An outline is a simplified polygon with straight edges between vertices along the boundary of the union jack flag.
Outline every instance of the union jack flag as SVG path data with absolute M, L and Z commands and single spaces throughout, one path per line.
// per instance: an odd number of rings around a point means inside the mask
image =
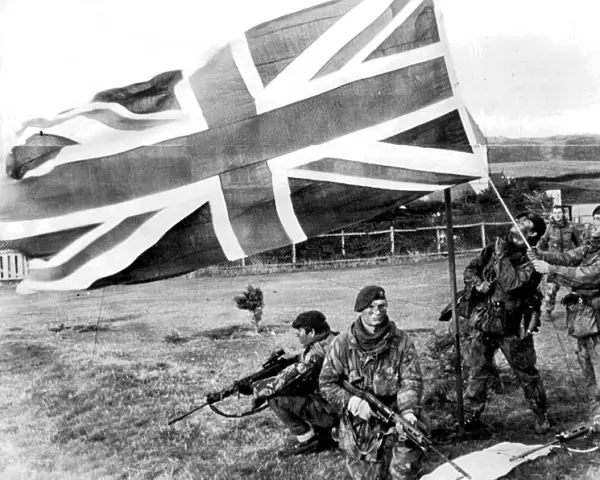
M 483 137 L 464 106 L 451 63 L 439 7 L 434 0 L 333 0 L 263 23 L 233 39 L 193 72 L 167 71 L 148 81 L 98 93 L 87 105 L 60 113 L 52 119 L 33 118 L 22 127 L 21 141 L 6 159 L 7 174 L 0 187 L 0 240 L 30 257 L 29 276 L 20 286 L 21 291 L 86 289 L 111 284 L 151 281 L 185 273 L 200 267 L 288 245 L 360 221 L 437 190 L 484 176 L 488 167 Z

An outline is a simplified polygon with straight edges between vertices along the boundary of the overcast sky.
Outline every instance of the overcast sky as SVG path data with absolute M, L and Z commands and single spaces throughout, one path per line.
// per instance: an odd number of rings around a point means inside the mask
M 290 6 L 321 3 L 314 0 L 0 0 L 0 139 L 6 139 L 21 122 L 31 117 L 48 116 L 88 101 L 97 91 L 148 79 L 159 72 L 193 65 L 202 50 L 238 29 L 245 29 L 272 16 L 290 11 Z M 597 38 L 600 0 L 440 0 L 458 78 L 468 106 L 486 135 L 541 136 L 568 133 L 600 133 L 600 43 Z

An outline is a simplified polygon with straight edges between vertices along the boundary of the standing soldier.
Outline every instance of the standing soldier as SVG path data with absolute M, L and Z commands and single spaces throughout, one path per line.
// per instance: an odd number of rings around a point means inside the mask
M 547 225 L 546 231 L 539 241 L 537 245 L 538 250 L 545 251 L 552 253 L 562 253 L 577 247 L 581 245 L 581 238 L 579 232 L 576 227 L 569 222 L 565 216 L 562 205 L 554 205 L 552 211 L 552 215 Z M 542 304 L 542 320 L 550 322 L 553 321 L 552 313 L 555 306 L 556 295 L 560 288 L 559 283 L 550 280 L 549 276 L 545 276 L 540 286 L 544 296 Z
M 330 404 L 341 416 L 339 438 L 340 446 L 347 454 L 347 470 L 353 479 L 387 479 L 406 480 L 416 478 L 421 466 L 422 452 L 415 444 L 405 439 L 401 426 L 385 427 L 372 419 L 373 413 L 368 403 L 360 398 L 351 394 L 338 384 L 340 377 L 374 395 L 382 402 L 402 415 L 405 420 L 414 425 L 421 414 L 422 376 L 416 350 L 411 339 L 390 320 L 387 314 L 387 303 L 384 289 L 373 284 L 363 288 L 357 295 L 354 310 L 360 314 L 348 330 L 335 339 L 326 358 L 320 378 L 321 392 Z
M 318 380 L 327 350 L 338 332 L 332 332 L 324 314 L 319 311 L 313 310 L 299 314 L 292 324 L 300 343 L 305 349 L 300 355 L 298 362 L 291 365 L 274 377 L 258 381 L 252 385 L 243 385 L 239 392 L 254 395 L 254 408 L 267 401 L 270 408 L 295 437 L 295 443 L 279 452 L 279 456 L 285 457 L 316 452 L 331 446 L 331 431 L 339 421 L 318 391 Z
M 551 279 L 561 285 L 572 288 L 572 294 L 565 296 L 567 311 L 567 326 L 569 335 L 577 339 L 578 353 L 578 360 L 589 389 L 590 402 L 589 413 L 592 425 L 596 430 L 600 430 L 600 246 L 600 205 L 593 212 L 593 216 L 591 236 L 586 244 L 565 253 L 554 253 L 533 251 L 529 254 L 533 261 L 534 268 L 540 273 L 548 274 Z
M 516 222 L 506 237 L 496 239 L 495 243 L 485 247 L 478 258 L 472 260 L 466 268 L 464 274 L 466 289 L 475 293 L 479 298 L 469 320 L 473 330 L 468 354 L 469 375 L 465 398 L 466 427 L 472 430 L 481 426 L 480 417 L 486 406 L 489 378 L 493 369 L 494 352 L 500 349 L 517 378 L 535 416 L 534 430 L 540 434 L 548 431 L 550 427 L 547 415 L 547 398 L 541 378 L 536 366 L 536 355 L 532 333 L 537 330 L 540 308 L 540 302 L 538 288 L 541 277 L 534 269 L 527 256 L 527 245 L 520 236 L 525 237 L 530 245 L 535 245 L 545 230 L 545 223 L 539 215 L 532 213 L 518 215 Z

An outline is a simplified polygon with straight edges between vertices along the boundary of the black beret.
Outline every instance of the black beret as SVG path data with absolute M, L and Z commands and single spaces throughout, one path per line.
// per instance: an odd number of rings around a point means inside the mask
M 360 290 L 360 291 L 357 295 L 355 302 L 354 311 L 357 312 L 361 312 L 366 308 L 375 300 L 385 300 L 385 290 L 381 287 L 374 285 L 369 285 Z
M 315 310 L 311 310 L 299 314 L 292 324 L 292 327 L 296 329 L 300 328 L 304 328 L 311 329 L 318 333 L 331 330 L 326 320 L 325 316 L 322 312 Z
M 600 214 L 600 205 L 599 205 L 593 210 L 592 215 L 593 216 L 597 214 Z

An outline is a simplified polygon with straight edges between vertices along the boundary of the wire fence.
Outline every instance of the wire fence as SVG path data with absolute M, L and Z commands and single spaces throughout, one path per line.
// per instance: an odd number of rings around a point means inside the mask
M 406 229 L 390 228 L 383 230 L 364 232 L 354 232 L 342 231 L 311 238 L 301 243 L 258 254 L 221 266 L 200 270 L 199 273 L 215 272 L 226 268 L 247 271 L 258 270 L 263 272 L 282 267 L 300 268 L 351 264 L 355 265 L 387 263 L 397 261 L 431 258 L 447 255 L 446 225 Z M 505 233 L 510 222 L 482 222 L 470 224 L 458 225 L 453 227 L 455 254 L 478 252 L 485 246 L 489 239 Z

